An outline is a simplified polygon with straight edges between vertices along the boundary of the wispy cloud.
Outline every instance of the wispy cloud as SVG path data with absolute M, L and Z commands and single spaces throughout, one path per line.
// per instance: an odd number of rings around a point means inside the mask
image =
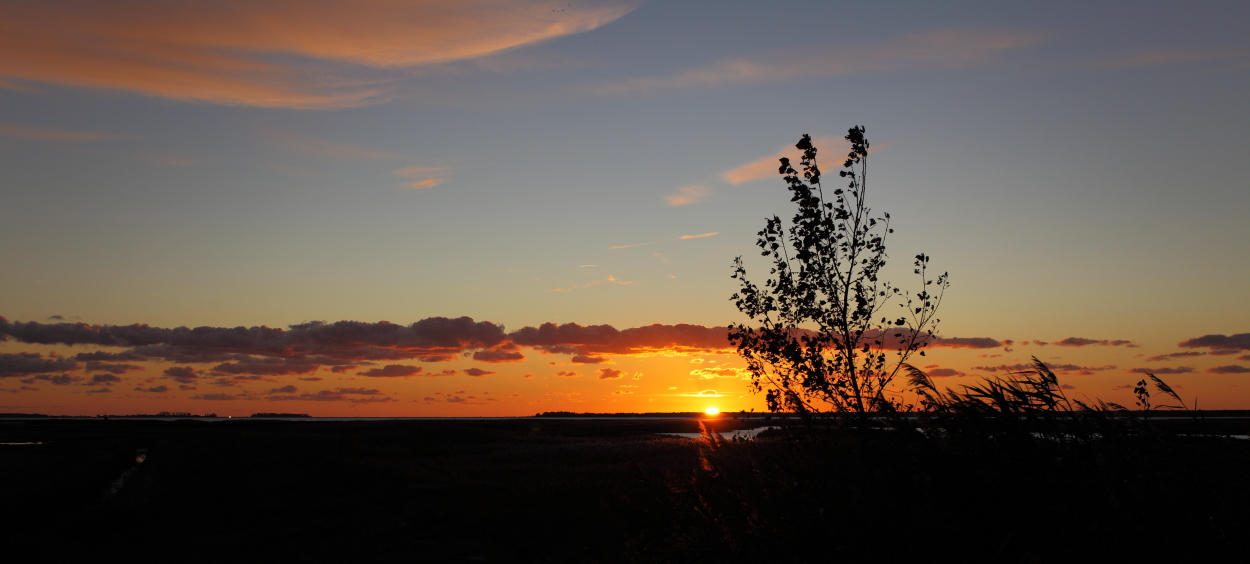
M 719 178 L 730 184 L 737 185 L 750 181 L 777 178 L 779 174 L 779 158 L 786 157 L 797 163 L 802 153 L 791 144 L 769 155 L 738 166 L 722 173 Z M 840 163 L 844 161 L 848 145 L 844 139 L 817 135 L 812 141 L 813 145 L 820 149 L 817 159 L 821 163 Z M 893 141 L 872 146 L 869 150 L 870 155 L 893 146 Z M 826 164 L 822 164 L 822 169 L 833 169 Z
M 475 0 L 448 2 L 440 0 L 195 0 L 113 0 L 105 4 L 91 0 L 66 0 L 55 3 L 0 3 L 0 76 L 34 82 L 127 91 L 173 99 L 217 104 L 317 109 L 357 106 L 386 100 L 392 95 L 386 83 L 397 77 L 387 69 L 420 67 L 482 57 L 561 36 L 589 31 L 611 22 L 632 11 L 638 2 L 610 2 Z
M 4 124 L 0 124 L 0 136 L 13 137 L 46 141 L 90 141 L 124 139 L 131 138 L 124 135 L 45 129 Z
M 636 247 L 645 246 L 666 242 L 681 240 L 703 238 L 718 235 L 718 231 L 694 235 L 684 235 L 679 237 L 655 241 L 643 243 L 620 245 L 610 247 L 609 249 L 612 250 Z
M 547 291 L 550 292 L 570 292 L 576 290 L 595 286 L 605 284 L 632 285 L 638 282 L 632 281 L 621 280 L 610 274 L 604 278 L 583 284 L 574 284 L 567 288 L 556 288 Z
M 420 190 L 436 186 L 444 182 L 449 172 L 448 167 L 434 166 L 411 165 L 391 172 L 388 176 L 411 178 L 418 179 L 401 185 L 405 188 L 415 190 Z
M 1038 33 L 988 29 L 944 29 L 899 36 L 890 41 L 873 45 L 839 45 L 767 52 L 751 57 L 725 59 L 708 65 L 666 76 L 641 77 L 589 86 L 587 90 L 600 95 L 633 95 L 671 89 L 693 89 L 738 84 L 770 83 L 799 78 L 832 76 L 873 72 L 892 72 L 916 69 L 952 69 L 991 62 L 1005 52 L 1033 45 L 1042 38 Z
M 693 184 L 679 187 L 676 194 L 665 196 L 665 200 L 669 206 L 680 206 L 698 202 L 703 200 L 710 192 L 709 188 L 705 186 Z

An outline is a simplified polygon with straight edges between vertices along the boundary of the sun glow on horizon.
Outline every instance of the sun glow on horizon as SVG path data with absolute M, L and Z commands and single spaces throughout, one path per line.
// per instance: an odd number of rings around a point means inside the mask
M 711 406 L 713 407 L 708 407 L 705 411 L 706 414 L 712 416 L 719 415 L 720 411 L 717 407 Z

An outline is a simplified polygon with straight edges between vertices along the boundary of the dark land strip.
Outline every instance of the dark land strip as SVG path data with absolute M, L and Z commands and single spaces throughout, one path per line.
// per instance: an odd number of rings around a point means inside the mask
M 1250 441 L 1164 434 L 1151 438 L 1112 439 L 1074 447 L 1031 443 L 938 444 L 917 434 L 881 431 L 779 432 L 765 440 L 720 443 L 669 438 L 656 433 L 699 432 L 700 419 L 604 419 L 412 420 L 344 422 L 239 420 L 229 422 L 47 419 L 0 423 L 0 443 L 42 443 L 0 446 L 0 502 L 4 517 L 5 554 L 23 561 L 91 562 L 124 559 L 196 562 L 783 562 L 955 560 L 989 562 L 1079 562 L 1197 560 L 1250 554 Z M 1202 423 L 1181 418 L 1156 423 L 1175 433 L 1247 434 L 1250 420 L 1227 416 Z M 708 426 L 721 431 L 761 424 L 724 418 Z

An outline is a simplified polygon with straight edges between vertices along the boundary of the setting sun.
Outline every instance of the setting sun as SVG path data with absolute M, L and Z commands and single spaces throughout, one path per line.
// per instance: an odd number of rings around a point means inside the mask
M 718 415 L 720 412 L 718 408 L 713 406 L 714 407 L 709 407 L 704 411 L 708 415 Z

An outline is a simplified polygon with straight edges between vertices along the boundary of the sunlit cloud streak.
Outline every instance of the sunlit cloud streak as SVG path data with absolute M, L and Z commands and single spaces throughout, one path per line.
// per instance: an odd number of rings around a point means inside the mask
M 44 141 L 65 141 L 69 142 L 129 139 L 130 137 L 124 135 L 35 128 L 5 124 L 0 124 L 0 137 L 12 137 Z
M 636 281 L 628 281 L 619 279 L 609 273 L 605 278 L 593 281 L 583 284 L 573 284 L 567 288 L 555 288 L 547 291 L 550 292 L 559 292 L 563 293 L 604 284 L 631 285 L 636 284 Z
M 683 235 L 678 237 L 643 243 L 620 245 L 610 247 L 609 249 L 613 250 L 651 245 L 666 242 L 692 239 L 696 239 L 714 236 L 720 234 L 717 232 L 706 233 L 693 235 Z
M 391 82 L 404 75 L 395 69 L 411 69 L 485 56 L 565 35 L 586 32 L 611 22 L 632 11 L 638 3 L 604 2 L 473 0 L 446 2 L 439 0 L 359 0 L 351 3 L 332 0 L 110 0 L 65 0 L 54 3 L 7 2 L 0 5 L 0 77 L 52 84 L 121 90 L 179 100 L 217 104 L 316 109 L 359 106 L 384 101 L 393 96 Z
M 1034 45 L 1042 39 L 1039 33 L 988 29 L 945 29 L 901 35 L 887 42 L 868 45 L 832 45 L 766 52 L 755 56 L 725 59 L 708 65 L 665 76 L 642 77 L 585 86 L 590 93 L 602 95 L 634 95 L 663 90 L 687 90 L 739 84 L 775 83 L 792 79 L 913 70 L 946 70 L 988 63 L 999 59 L 1004 53 Z
M 1218 366 L 1207 369 L 1207 373 L 1220 374 L 1243 374 L 1250 373 L 1250 367 L 1246 367 L 1237 365 L 1227 365 L 1223 366 Z
M 785 157 L 799 163 L 802 153 L 791 144 L 769 155 L 739 166 L 724 172 L 719 177 L 724 181 L 735 186 L 750 181 L 779 178 L 780 159 Z M 819 136 L 812 139 L 812 144 L 819 149 L 816 163 L 828 169 L 828 163 L 842 164 L 850 147 L 845 140 L 841 138 Z M 893 142 L 874 144 L 868 150 L 870 155 L 893 146 Z
M 706 186 L 693 184 L 679 187 L 676 194 L 665 196 L 666 203 L 670 206 L 678 206 L 692 204 L 703 200 L 710 193 L 710 189 Z

